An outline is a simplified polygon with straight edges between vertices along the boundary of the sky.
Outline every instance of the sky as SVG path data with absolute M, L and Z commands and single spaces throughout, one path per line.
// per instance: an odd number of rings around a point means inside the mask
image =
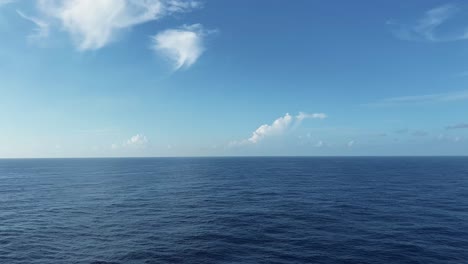
M 195 156 L 375 156 L 414 155 L 468 155 L 468 3 L 461 1 L 412 0 L 402 1 L 370 0 L 343 1 L 339 0 L 241 0 L 233 1 L 211 0 L 0 0 L 0 158 Z

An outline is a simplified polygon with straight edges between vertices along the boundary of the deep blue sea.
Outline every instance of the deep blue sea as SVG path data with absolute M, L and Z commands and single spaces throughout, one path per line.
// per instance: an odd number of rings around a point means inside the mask
M 423 263 L 468 263 L 468 157 L 382 158 L 357 157 L 353 158 L 177 158 L 0 160 L 0 263 L 10 264 L 25 263 Z

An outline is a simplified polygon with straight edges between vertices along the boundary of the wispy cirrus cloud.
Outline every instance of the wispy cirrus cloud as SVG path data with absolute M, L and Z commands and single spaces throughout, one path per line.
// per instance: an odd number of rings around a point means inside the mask
M 22 11 L 18 10 L 17 11 L 17 12 L 20 16 L 21 17 L 31 22 L 36 25 L 36 27 L 33 33 L 32 33 L 27 37 L 31 40 L 36 40 L 45 38 L 49 36 L 49 23 L 46 22 L 38 18 L 26 15 Z
M 368 106 L 388 106 L 404 104 L 427 103 L 438 103 L 460 101 L 464 100 L 468 100 L 468 90 L 463 91 L 444 93 L 432 94 L 420 95 L 406 96 L 387 98 L 380 101 L 374 102 L 375 103 L 365 104 Z
M 117 33 L 123 30 L 128 29 L 140 24 L 161 19 L 163 17 L 176 13 L 187 12 L 201 5 L 196 1 L 188 0 L 37 0 L 37 6 L 40 14 L 34 20 L 56 26 L 70 35 L 79 51 L 99 49 L 107 45 L 114 40 Z
M 287 113 L 282 117 L 277 118 L 272 124 L 266 124 L 262 125 L 255 130 L 249 138 L 244 140 L 231 142 L 230 145 L 256 144 L 268 137 L 281 135 L 300 124 L 303 120 L 308 119 L 323 119 L 327 118 L 327 114 L 321 113 L 309 114 L 301 112 L 297 115 L 293 116 Z
M 439 6 L 426 11 L 422 16 L 415 20 L 407 23 L 403 23 L 397 20 L 391 20 L 387 22 L 387 24 L 394 35 L 400 39 L 412 41 L 422 41 L 437 42 L 452 41 L 468 39 L 468 33 L 466 30 L 466 25 L 462 25 L 458 24 L 454 25 L 446 26 L 451 20 L 461 16 L 466 15 L 467 11 L 454 4 L 447 4 L 445 5 Z
M 193 65 L 203 53 L 205 51 L 204 42 L 205 35 L 206 36 L 214 31 L 205 30 L 201 24 L 194 24 L 192 25 L 185 25 L 180 28 L 174 29 L 169 29 L 161 32 L 152 37 L 153 43 L 153 48 L 155 52 L 169 59 L 173 64 L 174 71 L 183 68 L 187 68 Z
M 457 124 L 449 126 L 446 127 L 447 130 L 462 129 L 468 129 L 468 123 L 461 123 Z

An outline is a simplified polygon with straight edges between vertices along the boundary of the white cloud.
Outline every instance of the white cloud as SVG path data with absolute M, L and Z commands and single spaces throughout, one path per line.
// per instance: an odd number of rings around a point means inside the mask
M 142 134 L 136 134 L 126 141 L 121 144 L 113 144 L 111 145 L 111 149 L 116 150 L 122 148 L 144 148 L 148 146 L 149 142 L 149 141 L 146 136 L 145 136 Z
M 49 24 L 42 20 L 38 18 L 29 16 L 24 14 L 22 11 L 18 10 L 17 9 L 17 13 L 23 18 L 31 22 L 36 25 L 36 27 L 34 31 L 35 32 L 28 36 L 30 40 L 35 40 L 44 38 L 48 37 L 49 33 Z
M 301 121 L 305 119 L 323 119 L 327 118 L 327 115 L 323 113 L 317 113 L 309 114 L 301 112 L 296 116 L 296 120 Z
M 434 94 L 418 95 L 387 98 L 375 103 L 367 104 L 369 106 L 387 106 L 403 104 L 419 103 L 423 103 L 450 102 L 457 101 L 468 100 L 468 91 L 461 91 L 457 92 L 445 93 Z
M 468 39 L 468 34 L 464 28 L 458 28 L 444 27 L 448 21 L 452 19 L 462 11 L 457 5 L 448 4 L 441 6 L 426 11 L 423 16 L 416 21 L 411 23 L 405 24 L 399 23 L 401 22 L 391 21 L 387 22 L 395 36 L 401 39 L 415 41 L 428 41 L 433 42 L 452 41 Z
M 356 141 L 352 140 L 348 142 L 347 145 L 349 147 L 353 147 L 355 143 L 355 142 Z
M 169 29 L 159 33 L 152 37 L 153 41 L 153 48 L 158 54 L 162 55 L 172 61 L 174 70 L 177 70 L 181 68 L 187 68 L 195 63 L 205 50 L 204 43 L 204 37 L 211 32 L 203 29 L 202 25 L 198 24 L 188 26 L 184 26 L 178 29 Z
M 271 125 L 266 124 L 262 125 L 255 130 L 252 134 L 250 138 L 239 141 L 235 141 L 228 144 L 231 146 L 237 145 L 252 144 L 257 144 L 262 140 L 267 137 L 280 135 L 290 130 L 294 127 L 298 125 L 305 119 L 323 119 L 327 117 L 325 114 L 321 113 L 309 114 L 301 112 L 297 115 L 292 117 L 288 112 L 285 116 L 277 118 Z
M 133 136 L 123 144 L 126 146 L 135 147 L 143 147 L 147 145 L 148 141 L 147 137 L 141 134 L 136 134 L 138 135 Z
M 128 29 L 136 25 L 159 19 L 167 15 L 177 12 L 185 12 L 190 10 L 199 6 L 198 2 L 187 0 L 79 0 L 38 0 L 38 7 L 43 17 L 42 20 L 47 20 L 57 22 L 63 30 L 69 33 L 75 42 L 78 50 L 95 50 L 103 47 L 114 40 L 116 33 L 124 29 Z
M 252 133 L 252 136 L 247 140 L 250 142 L 255 144 L 257 143 L 265 137 L 267 136 L 280 134 L 284 132 L 290 125 L 292 121 L 292 116 L 287 113 L 284 117 L 281 117 L 277 119 L 270 125 L 265 124 L 261 126 L 256 130 Z

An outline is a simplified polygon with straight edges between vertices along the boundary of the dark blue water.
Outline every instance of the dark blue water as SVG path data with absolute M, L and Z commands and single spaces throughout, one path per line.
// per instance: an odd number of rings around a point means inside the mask
M 102 159 L 0 160 L 0 263 L 309 263 L 468 263 L 468 158 L 184 158 L 162 159 Z

